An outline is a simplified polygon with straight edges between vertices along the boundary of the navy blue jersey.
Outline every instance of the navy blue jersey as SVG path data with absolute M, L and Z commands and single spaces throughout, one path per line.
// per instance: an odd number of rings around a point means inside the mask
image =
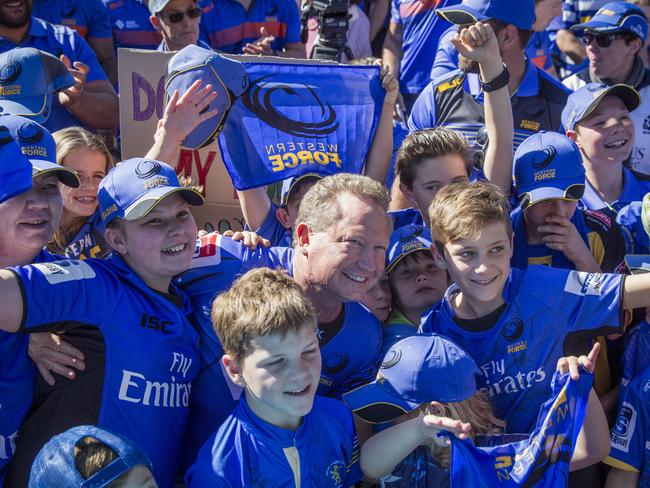
M 15 444 L 19 428 L 32 402 L 33 398 L 35 368 L 27 353 L 28 337 L 24 335 L 7 333 L 0 330 L 0 486 L 4 486 L 4 470 L 15 449 Z M 62 256 L 51 254 L 44 248 L 36 257 L 32 263 L 43 263 L 59 260 Z
M 421 331 L 425 333 L 436 333 L 449 337 L 471 354 L 484 375 L 478 379 L 478 386 L 490 394 L 495 405 L 497 417 L 507 420 L 507 431 L 517 433 L 531 432 L 540 407 L 547 397 L 557 360 L 566 354 L 586 354 L 591 346 L 591 338 L 617 330 L 622 324 L 621 301 L 623 276 L 619 275 L 586 273 L 540 266 L 530 266 L 525 270 L 512 269 L 503 291 L 503 295 L 507 305 L 498 322 L 486 331 L 476 332 L 465 330 L 454 322 L 454 312 L 450 302 L 459 289 L 453 284 L 447 291 L 444 298 L 422 322 Z
M 625 345 L 622 357 L 622 370 L 621 387 L 625 387 L 630 381 L 641 373 L 646 367 L 650 366 L 650 324 L 644 320 L 629 330 L 625 336 Z
M 650 487 L 650 366 L 641 372 L 627 387 L 621 389 L 619 401 L 617 418 L 610 439 L 611 449 L 609 454 L 604 460 L 605 464 L 627 471 L 639 472 L 639 481 L 637 487 L 646 488 Z
M 7 483 L 13 486 L 25 486 L 19 479 L 29 473 L 32 458 L 49 438 L 76 424 L 91 423 L 123 435 L 145 452 L 152 462 L 155 477 L 161 487 L 171 487 L 179 464 L 182 436 L 186 426 L 192 382 L 199 371 L 198 336 L 187 317 L 191 310 L 189 301 L 181 291 L 174 288 L 170 296 L 153 291 L 118 255 L 111 255 L 107 260 L 61 261 L 12 268 L 19 279 L 25 306 L 21 332 L 54 331 L 65 330 L 65 339 L 74 344 L 76 339 L 94 337 L 95 342 L 86 341 L 87 369 L 70 380 L 37 395 L 35 405 L 23 424 L 14 460 L 9 469 Z M 103 350 L 103 361 L 91 365 L 92 348 Z M 85 385 L 84 394 L 78 392 Z M 65 418 L 73 425 L 65 425 Z M 76 414 L 70 419 L 70 410 Z
M 104 258 L 111 252 L 110 248 L 106 243 L 103 237 L 103 233 L 99 230 L 98 225 L 100 217 L 98 209 L 94 214 L 87 219 L 76 233 L 69 241 L 64 252 L 65 256 L 70 259 Z
M 256 416 L 243 398 L 234 412 L 201 449 L 195 464 L 188 472 L 185 480 L 188 487 L 229 487 L 266 488 L 297 486 L 308 488 L 339 488 L 352 486 L 362 478 L 359 463 L 359 446 L 351 412 L 337 400 L 316 396 L 311 412 L 304 417 L 302 423 L 295 432 L 274 426 Z

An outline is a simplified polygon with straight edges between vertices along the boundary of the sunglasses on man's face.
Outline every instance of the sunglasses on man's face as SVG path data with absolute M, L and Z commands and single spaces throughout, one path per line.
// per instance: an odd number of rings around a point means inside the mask
M 626 36 L 620 33 L 606 34 L 599 34 L 585 33 L 584 36 L 585 45 L 589 45 L 595 40 L 597 45 L 602 48 L 610 47 L 614 40 L 619 39 L 625 38 Z
M 167 20 L 171 23 L 180 23 L 186 15 L 190 19 L 194 19 L 198 18 L 201 14 L 201 9 L 195 6 L 189 8 L 184 12 L 174 12 L 166 16 Z

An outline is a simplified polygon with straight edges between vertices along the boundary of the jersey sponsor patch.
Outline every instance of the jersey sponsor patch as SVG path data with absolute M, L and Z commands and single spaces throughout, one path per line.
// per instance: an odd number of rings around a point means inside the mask
M 601 288 L 605 277 L 599 273 L 589 273 L 576 271 L 572 271 L 568 276 L 564 287 L 564 291 L 570 293 L 581 296 L 589 295 L 600 296 L 601 294 Z
M 207 266 L 212 266 L 220 264 L 221 260 L 221 235 L 214 233 L 212 233 L 197 239 L 192 266 L 192 268 Z
M 629 452 L 631 439 L 634 433 L 637 415 L 637 413 L 633 406 L 629 403 L 624 401 L 619 411 L 619 414 L 616 420 L 614 428 L 611 434 L 611 446 L 623 452 Z
M 85 279 L 92 279 L 96 277 L 94 270 L 86 263 L 80 260 L 64 260 L 55 262 L 34 264 L 33 267 L 39 270 L 45 277 L 50 285 L 71 281 L 75 281 Z

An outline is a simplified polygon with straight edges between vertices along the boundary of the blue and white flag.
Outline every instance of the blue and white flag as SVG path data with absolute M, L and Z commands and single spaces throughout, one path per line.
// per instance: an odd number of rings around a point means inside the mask
M 332 174 L 340 172 L 361 173 L 379 118 L 385 93 L 381 85 L 378 66 L 357 66 L 261 63 L 245 62 L 244 66 L 249 84 L 244 92 L 234 100 L 218 139 L 224 162 L 235 187 L 240 190 L 256 187 L 308 173 Z
M 579 381 L 570 380 L 568 373 L 561 376 L 556 372 L 552 382 L 553 397 L 541 406 L 535 429 L 528 439 L 492 447 L 476 447 L 471 440 L 462 440 L 450 435 L 451 443 L 451 487 L 494 488 L 500 487 L 507 488 L 519 487 L 536 488 L 566 487 L 568 482 L 570 460 L 573 454 L 575 443 L 584 420 L 589 393 L 593 382 L 593 376 L 582 370 Z

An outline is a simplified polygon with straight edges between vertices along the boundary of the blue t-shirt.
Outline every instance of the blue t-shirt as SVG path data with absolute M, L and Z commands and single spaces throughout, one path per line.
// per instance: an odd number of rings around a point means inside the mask
M 641 219 L 642 205 L 642 201 L 634 201 L 619 210 L 616 215 L 616 222 L 620 225 L 626 245 L 626 250 L 627 254 L 650 254 L 650 238 L 645 230 Z
M 0 331 L 0 472 L 0 486 L 4 486 L 4 470 L 14 452 L 18 430 L 32 402 L 33 396 L 35 368 L 31 360 L 27 355 L 28 339 L 26 335 L 8 333 Z M 62 256 L 51 254 L 44 248 L 35 258 L 33 263 L 44 263 L 59 260 Z
M 447 7 L 460 3 L 460 0 L 392 0 L 390 17 L 391 21 L 402 26 L 402 58 L 400 64 L 400 88 L 403 93 L 418 94 L 426 87 L 429 81 L 428 76 L 433 63 L 432 51 L 438 44 L 439 38 L 451 24 L 438 16 L 435 12 L 437 8 Z
M 533 429 L 540 406 L 547 398 L 557 359 L 569 353 L 586 353 L 591 346 L 591 337 L 610 333 L 622 325 L 621 309 L 622 275 L 585 273 L 540 266 L 530 266 L 525 270 L 512 269 L 503 291 L 506 307 L 497 323 L 486 331 L 476 332 L 459 327 L 454 320 L 455 313 L 451 305 L 452 296 L 460 290 L 453 284 L 447 291 L 444 298 L 422 322 L 421 332 L 442 334 L 455 341 L 473 357 L 483 374 L 478 379 L 478 386 L 489 393 L 495 406 L 497 417 L 507 421 L 507 431 L 513 433 L 528 433 Z
M 240 55 L 245 44 L 254 42 L 261 37 L 260 30 L 264 26 L 269 34 L 276 38 L 271 44 L 271 48 L 279 51 L 283 50 L 287 44 L 300 42 L 300 13 L 295 0 L 257 0 L 251 3 L 248 11 L 236 0 L 202 0 L 201 5 L 203 12 L 201 20 L 201 39 L 205 41 L 213 48 L 222 52 Z
M 112 36 L 110 19 L 108 11 L 101 0 L 33 0 L 33 9 L 32 14 L 37 17 L 52 23 L 64 25 L 76 31 L 84 38 L 111 38 Z
M 646 193 L 650 192 L 650 180 L 642 178 L 623 166 L 623 187 L 618 199 L 613 202 L 605 202 L 598 194 L 587 179 L 585 189 L 583 196 L 579 202 L 580 207 L 590 210 L 596 210 L 601 211 L 609 215 L 613 218 L 616 218 L 616 214 L 626 206 L 635 201 L 642 201 Z
M 610 439 L 611 451 L 604 461 L 608 465 L 627 471 L 639 472 L 638 488 L 650 488 L 650 366 L 641 372 L 627 387 L 621 389 L 618 408 L 618 414 Z
M 154 28 L 149 19 L 151 14 L 148 9 L 146 0 L 102 0 L 109 13 L 114 41 L 115 49 L 122 47 L 154 50 L 161 41 L 161 36 Z
M 94 405 L 90 395 L 64 396 L 54 403 L 39 399 L 35 410 L 44 410 L 54 421 L 45 425 L 51 432 L 38 432 L 44 441 L 70 427 L 56 422 L 65 416 L 61 411 L 71 408 L 71 403 L 77 403 L 76 408 L 99 409 L 89 415 L 96 418 L 96 425 L 123 435 L 145 452 L 152 462 L 155 477 L 160 487 L 171 487 L 179 466 L 182 437 L 186 427 L 192 382 L 199 372 L 198 335 L 187 317 L 191 311 L 190 302 L 184 294 L 172 286 L 173 295 L 164 295 L 153 290 L 118 256 L 113 254 L 106 260 L 62 261 L 12 268 L 19 280 L 25 305 L 21 333 L 48 330 L 65 330 L 67 340 L 96 329 L 101 335 L 104 351 L 104 363 L 95 368 L 88 367 L 69 383 L 58 385 L 59 389 L 75 382 L 94 382 L 102 390 L 99 405 Z M 33 428 L 25 427 L 36 414 L 33 409 L 23 425 L 15 459 L 20 456 L 23 440 L 31 447 L 33 443 L 26 439 Z M 48 394 L 51 399 L 57 396 L 56 389 Z
M 32 16 L 29 29 L 25 40 L 18 45 L 7 39 L 0 36 L 0 52 L 6 52 L 17 47 L 32 47 L 49 53 L 57 57 L 64 53 L 69 59 L 72 65 L 76 60 L 85 63 L 90 69 L 87 75 L 87 82 L 99 80 L 108 80 L 93 50 L 83 38 L 75 31 L 65 26 L 53 24 Z M 71 126 L 82 126 L 83 124 L 58 102 L 58 97 L 54 97 L 50 114 L 48 119 L 43 125 L 51 132 Z
M 351 412 L 337 400 L 316 396 L 311 411 L 303 419 L 302 423 L 295 432 L 272 425 L 256 416 L 243 398 L 233 413 L 201 449 L 195 464 L 188 472 L 185 479 L 188 488 L 199 487 L 283 487 L 295 486 L 329 488 L 351 487 L 362 478 L 359 466 L 359 446 Z M 299 461 L 298 467 L 292 467 L 290 459 Z

